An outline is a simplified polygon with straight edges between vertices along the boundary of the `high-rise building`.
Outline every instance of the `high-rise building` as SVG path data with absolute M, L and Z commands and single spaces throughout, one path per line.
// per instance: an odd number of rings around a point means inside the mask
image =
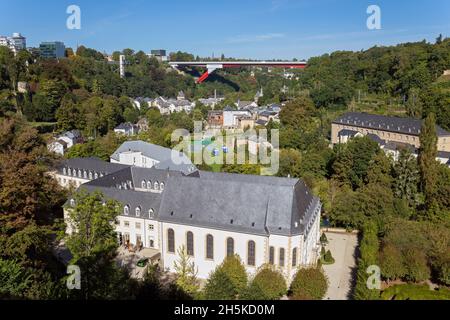
M 64 58 L 65 56 L 65 46 L 63 42 L 55 41 L 53 42 L 42 42 L 40 45 L 40 56 L 44 58 Z
M 7 46 L 12 51 L 15 53 L 19 52 L 21 50 L 25 50 L 26 48 L 26 38 L 24 37 L 19 33 L 13 33 L 12 37 L 2 36 L 0 36 L 0 46 Z
M 10 39 L 10 46 L 15 49 L 12 50 L 15 52 L 17 52 L 21 50 L 25 50 L 26 48 L 26 38 L 24 37 L 19 33 L 13 33 L 13 35 Z
M 120 77 L 123 78 L 125 77 L 125 55 L 120 55 L 119 59 L 120 73 Z
M 168 57 L 166 51 L 167 50 L 162 49 L 159 49 L 155 50 L 151 50 L 151 53 L 147 56 L 151 57 L 155 57 L 158 61 L 168 61 Z

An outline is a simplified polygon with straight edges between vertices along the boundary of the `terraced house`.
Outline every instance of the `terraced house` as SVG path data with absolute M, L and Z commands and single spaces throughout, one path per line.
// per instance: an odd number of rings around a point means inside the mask
M 312 193 L 302 180 L 285 178 L 217 173 L 198 171 L 188 173 L 178 170 L 147 168 L 128 166 L 122 169 L 97 178 L 82 185 L 79 190 L 84 189 L 89 192 L 100 191 L 107 198 L 115 199 L 121 203 L 120 214 L 117 220 L 116 229 L 119 242 L 142 246 L 158 256 L 161 266 L 168 271 L 174 271 L 174 262 L 179 259 L 177 251 L 183 245 L 198 269 L 198 276 L 205 279 L 226 256 L 236 254 L 240 256 L 250 273 L 254 273 L 261 265 L 268 263 L 278 266 L 288 280 L 292 278 L 298 266 L 314 264 L 317 260 L 319 247 L 321 202 Z M 69 234 L 72 230 L 67 213 L 76 204 L 73 196 L 66 204 L 65 215 Z

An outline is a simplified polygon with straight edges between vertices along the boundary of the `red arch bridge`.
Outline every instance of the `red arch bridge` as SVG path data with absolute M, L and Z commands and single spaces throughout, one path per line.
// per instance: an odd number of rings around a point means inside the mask
M 177 69 L 177 68 L 185 66 L 194 67 L 200 67 L 208 69 L 197 81 L 197 83 L 202 83 L 212 73 L 216 70 L 226 68 L 254 66 L 265 67 L 290 68 L 306 68 L 306 62 L 298 62 L 268 61 L 270 62 L 262 61 L 203 61 L 181 62 L 175 62 L 169 62 L 170 66 Z

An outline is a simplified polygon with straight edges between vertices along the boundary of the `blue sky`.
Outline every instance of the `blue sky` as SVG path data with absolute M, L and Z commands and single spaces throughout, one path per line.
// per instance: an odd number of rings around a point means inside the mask
M 377 45 L 389 45 L 403 42 L 424 40 L 433 41 L 439 33 L 450 37 L 450 0 L 311 0 L 171 0 L 167 1 L 139 0 L 0 0 L 0 35 L 9 35 L 13 32 L 20 32 L 25 35 L 30 46 L 36 46 L 42 41 L 60 40 L 72 47 L 82 44 L 106 52 L 128 48 L 148 52 L 152 49 L 164 48 L 170 51 L 180 50 L 203 56 L 220 56 L 223 52 L 226 56 L 261 59 L 278 58 L 282 59 L 307 58 L 338 50 L 361 50 Z M 67 30 L 66 25 L 67 15 L 66 8 L 73 3 L 81 8 L 81 30 Z M 366 26 L 367 15 L 366 10 L 371 3 L 381 7 L 381 30 L 368 30 Z

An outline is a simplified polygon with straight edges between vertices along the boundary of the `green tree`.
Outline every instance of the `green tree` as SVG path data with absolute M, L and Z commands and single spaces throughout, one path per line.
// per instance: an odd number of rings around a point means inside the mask
M 369 277 L 367 270 L 368 267 L 374 265 L 378 265 L 378 254 L 379 248 L 378 229 L 377 224 L 372 221 L 367 221 L 362 228 L 363 235 L 360 246 L 360 256 L 358 260 L 358 267 L 356 277 L 356 283 L 354 291 L 354 299 L 359 300 L 379 300 L 380 291 L 376 289 L 369 289 L 367 285 Z
M 325 295 L 328 288 L 328 280 L 321 267 L 309 267 L 311 268 L 299 269 L 294 277 L 290 289 L 292 293 L 291 298 L 297 300 L 319 300 L 323 299 Z
M 191 296 L 195 296 L 199 289 L 199 284 L 197 278 L 197 270 L 195 266 L 194 262 L 192 262 L 184 246 L 182 246 L 177 250 L 178 256 L 178 260 L 174 262 L 174 267 L 177 275 L 176 282 L 179 288 L 189 295 Z
M 252 280 L 242 296 L 243 299 L 248 300 L 278 300 L 287 293 L 286 281 L 283 275 L 272 266 L 264 265 L 260 269 Z
M 245 268 L 238 255 L 233 255 L 235 256 L 226 257 L 224 261 L 212 272 L 208 279 L 204 289 L 204 295 L 206 299 L 215 300 L 229 299 L 233 300 L 239 297 L 244 291 L 247 286 L 247 274 Z
M 11 260 L 6 260 L 0 259 L 0 299 L 19 299 L 24 297 L 26 291 L 31 285 L 31 283 L 29 271 L 22 267 L 17 261 Z
M 438 165 L 436 161 L 437 151 L 437 142 L 436 123 L 434 114 L 429 114 L 422 126 L 420 136 L 420 145 L 418 161 L 421 180 L 421 190 L 424 192 L 427 208 L 429 208 L 436 192 L 438 169 Z
M 75 206 L 66 208 L 68 215 L 68 222 L 72 232 L 66 236 L 66 244 L 72 255 L 71 264 L 80 266 L 81 272 L 81 286 L 80 297 L 87 300 L 92 299 L 115 299 L 123 297 L 127 289 L 128 277 L 127 273 L 116 265 L 115 258 L 118 247 L 117 236 L 115 232 L 115 222 L 121 206 L 117 201 L 107 199 L 99 192 L 89 193 L 81 189 L 74 198 Z
M 418 167 L 416 158 L 406 149 L 401 149 L 398 160 L 394 163 L 393 170 L 393 178 L 395 179 L 395 183 L 393 185 L 394 194 L 397 198 L 402 199 L 406 199 L 411 206 L 413 206 L 417 203 L 418 191 L 418 185 L 420 180 Z
M 403 263 L 403 258 L 401 252 L 395 246 L 391 245 L 385 245 L 380 253 L 380 265 L 382 276 L 387 279 L 390 280 L 402 279 L 406 275 L 406 270 Z

